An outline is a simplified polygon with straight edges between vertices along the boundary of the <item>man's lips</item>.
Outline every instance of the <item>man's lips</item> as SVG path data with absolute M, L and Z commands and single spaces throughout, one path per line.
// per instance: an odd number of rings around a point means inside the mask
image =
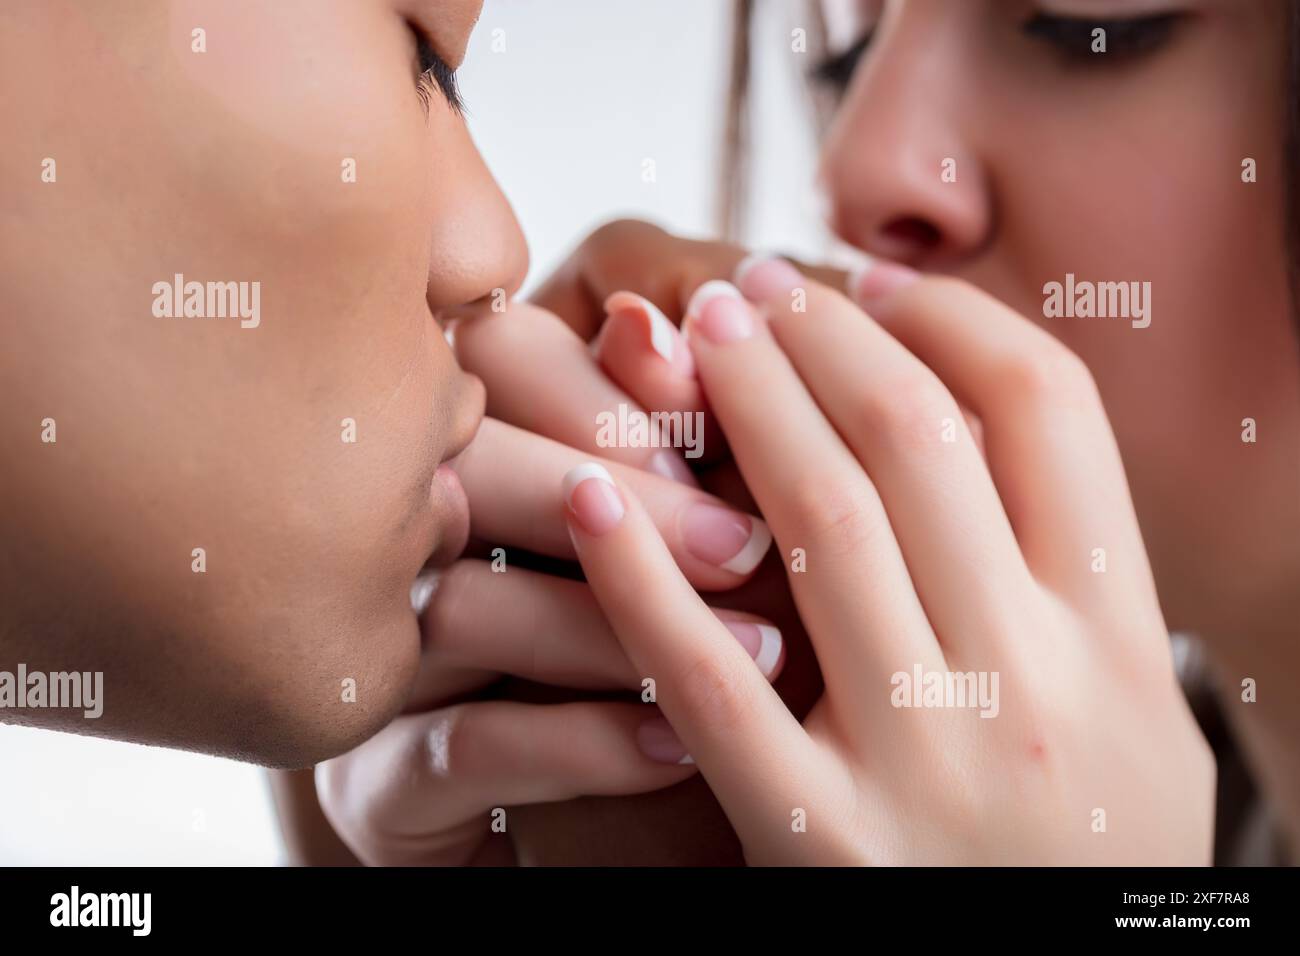
M 440 566 L 449 565 L 459 557 L 468 543 L 470 528 L 469 502 L 459 477 L 450 464 L 445 462 L 436 469 L 431 486 L 433 510 L 438 519 L 439 531 L 438 542 L 425 565 Z
M 469 445 L 477 433 L 483 417 L 481 413 L 473 416 L 469 423 L 468 427 L 460 427 L 445 451 L 440 467 L 444 467 L 463 452 Z

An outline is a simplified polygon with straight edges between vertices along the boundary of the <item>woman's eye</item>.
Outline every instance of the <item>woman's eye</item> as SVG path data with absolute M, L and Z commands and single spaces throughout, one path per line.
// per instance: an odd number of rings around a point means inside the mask
M 1177 12 L 1125 19 L 1083 19 L 1044 14 L 1035 15 L 1022 26 L 1023 32 L 1032 38 L 1049 44 L 1068 60 L 1077 61 L 1089 60 L 1102 66 L 1106 57 L 1122 58 L 1135 57 L 1157 50 L 1168 40 L 1181 17 Z M 1103 52 L 1094 49 L 1101 37 L 1097 30 L 1104 31 L 1105 47 Z
M 857 64 L 865 52 L 871 41 L 871 32 L 867 32 L 849 47 L 840 53 L 832 54 L 812 69 L 811 76 L 814 81 L 827 86 L 840 93 L 844 92 L 848 87 Z
M 463 114 L 464 104 L 459 91 L 455 73 L 437 53 L 424 35 L 419 31 L 415 31 L 417 60 L 420 73 L 417 83 L 419 92 L 427 110 L 428 98 L 435 86 L 454 112 Z

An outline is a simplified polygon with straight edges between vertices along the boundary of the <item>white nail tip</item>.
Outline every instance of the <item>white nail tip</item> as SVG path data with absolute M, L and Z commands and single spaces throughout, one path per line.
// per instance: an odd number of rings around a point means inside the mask
M 596 478 L 614 486 L 614 480 L 606 468 L 596 462 L 587 462 L 571 469 L 564 477 L 562 487 L 565 501 L 569 501 L 574 490 L 580 483 L 591 478 Z
M 724 569 L 737 574 L 747 574 L 754 570 L 764 557 L 772 542 L 772 535 L 766 523 L 756 518 L 750 518 L 753 525 L 750 538 L 737 554 L 720 566 Z
M 712 299 L 724 296 L 736 299 L 743 299 L 743 297 L 735 286 L 724 280 L 710 280 L 700 285 L 692 296 L 687 306 L 686 312 L 687 316 L 698 316 L 705 304 Z
M 770 676 L 775 669 L 780 657 L 782 645 L 782 639 L 778 629 L 769 625 L 757 625 L 761 638 L 759 651 L 755 659 L 756 664 L 763 675 Z
M 733 283 L 737 288 L 742 284 L 745 277 L 754 267 L 773 258 L 770 254 L 756 252 L 748 255 L 735 267 L 733 274 Z
M 434 570 L 422 574 L 415 579 L 410 588 L 410 602 L 412 609 L 417 616 L 423 614 L 427 608 L 436 590 L 440 575 L 440 571 Z
M 650 320 L 651 346 L 666 361 L 671 363 L 673 359 L 674 339 L 674 326 L 661 311 L 653 303 L 641 296 L 636 296 Z
M 681 758 L 678 762 L 679 765 L 694 765 L 695 761 L 691 755 L 687 754 Z

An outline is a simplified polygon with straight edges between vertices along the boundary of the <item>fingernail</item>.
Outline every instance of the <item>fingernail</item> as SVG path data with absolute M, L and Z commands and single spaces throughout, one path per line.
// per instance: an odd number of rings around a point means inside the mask
M 605 303 L 605 310 L 609 316 L 624 312 L 636 314 L 643 323 L 646 330 L 651 348 L 670 365 L 674 364 L 676 342 L 678 334 L 675 326 L 653 303 L 641 296 L 630 292 L 622 291 L 611 294 Z
M 692 331 L 696 329 L 713 343 L 720 344 L 748 338 L 753 334 L 754 326 L 750 309 L 737 289 L 730 283 L 720 280 L 710 280 L 699 287 L 690 299 L 687 308 L 687 328 Z
M 860 305 L 867 305 L 918 280 L 922 276 L 919 272 L 901 264 L 882 261 L 870 257 L 849 275 L 846 286 L 848 296 Z
M 413 582 L 410 589 L 410 601 L 412 609 L 417 616 L 423 614 L 427 608 L 436 589 L 441 572 L 435 569 L 421 573 Z
M 695 502 L 683 512 L 682 534 L 685 546 L 690 553 L 701 560 L 737 574 L 748 574 L 756 568 L 769 548 L 772 538 L 767 525 L 760 519 L 704 502 Z
M 782 639 L 778 629 L 770 625 L 732 620 L 723 620 L 722 622 L 754 660 L 760 671 L 766 677 L 771 677 L 779 661 L 782 649 Z
M 563 478 L 563 494 L 571 514 L 584 531 L 593 536 L 601 536 L 619 524 L 625 513 L 624 504 L 609 472 L 600 464 L 588 462 L 571 469 Z
M 646 466 L 649 471 L 679 483 L 692 487 L 699 487 L 698 481 L 688 465 L 678 453 L 666 449 L 657 452 L 647 461 Z
M 455 333 L 456 327 L 460 320 L 459 318 L 452 318 L 447 321 L 443 328 L 444 339 L 455 355 Z
M 805 281 L 801 273 L 785 259 L 769 254 L 755 254 L 748 257 L 737 266 L 733 277 L 735 285 L 746 298 L 753 302 L 764 301 L 787 295 Z
M 694 764 L 693 760 L 667 721 L 662 718 L 652 718 L 642 723 L 637 731 L 637 743 L 644 754 L 657 762 L 683 765 Z

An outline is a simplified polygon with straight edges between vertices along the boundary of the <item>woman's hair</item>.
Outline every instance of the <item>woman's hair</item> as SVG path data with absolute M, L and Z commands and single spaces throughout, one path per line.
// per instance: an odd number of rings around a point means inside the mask
M 1294 306 L 1293 311 L 1300 319 L 1300 227 L 1300 165 L 1300 0 L 1292 0 L 1289 4 L 1289 30 L 1287 72 L 1285 94 L 1286 125 L 1284 158 L 1285 166 L 1285 194 L 1287 261 Z
M 751 55 L 755 34 L 756 0 L 733 0 L 729 76 L 724 114 L 723 141 L 721 145 L 715 221 L 721 237 L 736 243 L 743 243 L 746 209 L 749 198 L 749 159 L 752 136 L 750 96 L 753 59 Z M 808 63 L 819 63 L 826 46 L 826 28 L 819 1 L 809 0 L 804 6 L 806 13 L 805 40 Z M 809 89 L 811 110 L 818 130 L 823 129 L 830 113 L 831 104 L 827 97 L 814 95 L 819 91 Z

